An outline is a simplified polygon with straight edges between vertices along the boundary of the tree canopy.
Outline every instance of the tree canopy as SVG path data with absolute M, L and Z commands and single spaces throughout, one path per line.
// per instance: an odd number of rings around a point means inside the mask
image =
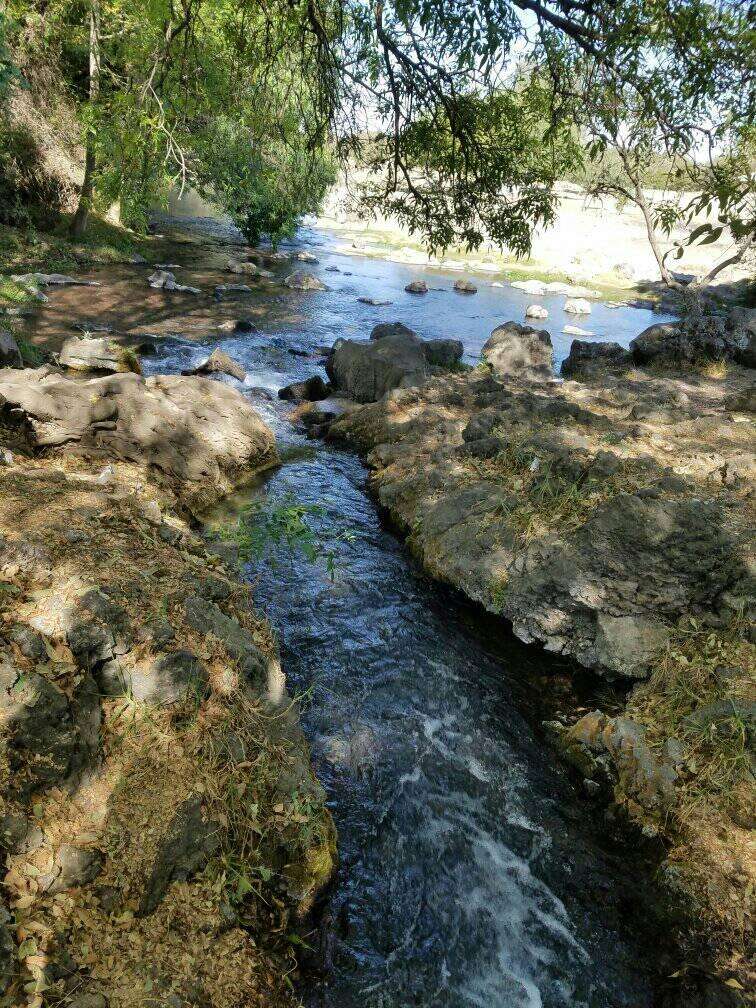
M 251 236 L 285 234 L 300 215 L 316 208 L 340 160 L 366 167 L 354 197 L 366 214 L 379 207 L 395 213 L 435 249 L 459 242 L 474 248 L 487 236 L 520 252 L 527 251 L 532 226 L 550 220 L 554 210 L 553 182 L 598 149 L 584 143 L 624 129 L 627 120 L 641 121 L 657 152 L 685 158 L 732 147 L 753 122 L 756 108 L 756 31 L 753 6 L 724 0 L 38 0 L 7 3 L 16 51 L 29 47 L 56 62 L 79 109 L 83 140 L 91 157 L 93 195 L 102 202 L 119 197 L 130 219 L 138 219 L 152 198 L 171 184 L 191 184 L 228 209 Z M 746 181 L 729 175 L 728 205 L 737 205 Z

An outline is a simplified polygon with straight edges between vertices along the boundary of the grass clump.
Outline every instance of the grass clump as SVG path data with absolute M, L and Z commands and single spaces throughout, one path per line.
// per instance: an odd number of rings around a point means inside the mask
M 648 474 L 631 459 L 618 460 L 617 470 L 610 475 L 593 476 L 588 469 L 579 479 L 567 476 L 557 470 L 555 461 L 549 458 L 542 448 L 527 441 L 526 437 L 514 438 L 507 432 L 507 438 L 500 452 L 492 459 L 471 459 L 468 464 L 476 477 L 499 482 L 512 492 L 512 500 L 500 504 L 496 517 L 504 519 L 524 545 L 554 529 L 576 528 L 585 523 L 588 516 L 599 504 L 622 492 L 634 492 L 648 483 Z M 502 438 L 503 431 L 499 427 L 491 433 Z
M 691 814 L 703 804 L 716 804 L 738 818 L 753 799 L 754 771 L 754 747 L 756 743 L 756 647 L 748 638 L 748 627 L 744 619 L 736 619 L 725 629 L 712 629 L 689 617 L 676 630 L 658 661 L 649 681 L 636 689 L 629 700 L 627 715 L 645 726 L 651 747 L 661 748 L 669 738 L 676 738 L 681 746 L 684 776 L 681 782 L 681 808 L 684 814 Z

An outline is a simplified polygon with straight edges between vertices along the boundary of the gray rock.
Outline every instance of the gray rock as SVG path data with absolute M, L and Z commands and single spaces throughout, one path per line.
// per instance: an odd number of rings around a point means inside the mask
M 425 281 L 413 281 L 405 286 L 405 291 L 414 294 L 428 294 L 428 287 Z
M 283 284 L 292 289 L 305 292 L 322 291 L 327 289 L 325 285 L 316 277 L 307 271 L 302 270 L 295 272 L 285 279 Z
M 15 339 L 9 331 L 0 329 L 0 368 L 8 367 L 15 368 L 23 368 L 24 364 L 21 354 Z
M 39 878 L 40 888 L 49 894 L 59 893 L 67 889 L 86 885 L 91 882 L 101 873 L 104 862 L 104 855 L 98 850 L 78 848 L 64 843 L 58 850 L 52 871 L 46 875 Z
M 645 676 L 651 660 L 660 652 L 669 637 L 669 628 L 657 620 L 642 616 L 613 616 L 600 612 L 597 617 L 596 649 L 598 660 L 603 667 L 619 676 L 632 678 Z
M 175 276 L 170 270 L 158 268 L 148 279 L 148 285 L 154 289 L 160 289 L 170 291 L 197 294 L 201 293 L 200 289 L 192 286 L 177 283 Z
M 461 280 L 456 281 L 454 285 L 454 289 L 457 293 L 468 294 L 476 294 L 478 289 L 475 284 L 468 280 L 459 279 Z
M 96 449 L 100 453 L 157 467 L 188 507 L 215 501 L 221 494 L 249 479 L 253 472 L 277 461 L 274 435 L 242 394 L 223 383 L 204 378 L 161 375 L 147 378 L 131 374 L 116 374 L 101 378 L 66 378 L 49 368 L 0 371 L 0 406 L 12 409 L 20 422 L 29 448 L 60 446 L 73 451 Z
M 540 281 L 534 280 L 527 280 L 523 281 L 515 281 L 511 283 L 512 287 L 526 292 L 527 293 L 536 296 L 543 296 L 546 292 L 546 285 Z
M 418 334 L 399 321 L 390 323 L 381 323 L 376 325 L 372 330 L 370 334 L 370 340 L 377 340 L 389 336 L 405 336 L 414 337 Z
M 218 299 L 226 294 L 239 293 L 245 294 L 254 292 L 252 288 L 245 284 L 238 283 L 236 284 L 224 284 L 216 285 L 213 292 Z M 235 329 L 235 325 L 230 328 Z
M 219 824 L 205 819 L 200 798 L 189 798 L 179 807 L 172 821 L 166 838 L 157 854 L 140 903 L 139 913 L 146 916 L 156 909 L 170 884 L 175 881 L 185 881 L 204 868 L 209 858 L 219 849 L 221 841 Z
M 394 303 L 389 300 L 384 300 L 366 296 L 361 296 L 357 298 L 358 302 L 373 306 L 388 306 Z
M 530 318 L 539 319 L 543 320 L 548 318 L 548 310 L 544 307 L 538 304 L 530 304 L 525 310 L 525 317 Z
M 140 373 L 139 363 L 134 353 L 105 337 L 72 337 L 64 342 L 59 355 L 60 364 L 74 371 L 95 372 L 126 373 L 131 372 Z
M 756 702 L 737 698 L 728 698 L 700 706 L 694 711 L 683 719 L 685 724 L 703 731 L 716 725 L 720 726 L 733 719 L 744 723 L 750 733 L 756 732 Z
M 591 314 L 591 304 L 586 298 L 568 298 L 565 302 L 563 309 L 565 312 L 575 314 Z
M 248 682 L 254 686 L 267 685 L 268 662 L 265 656 L 255 644 L 250 634 L 234 619 L 226 615 L 217 604 L 195 595 L 187 597 L 184 604 L 185 618 L 190 627 L 201 634 L 210 634 L 220 640 L 228 652 L 237 661 L 240 671 Z
M 632 361 L 631 354 L 616 342 L 590 342 L 582 340 L 573 340 L 568 357 L 563 361 L 561 371 L 566 376 L 576 374 L 584 370 L 588 370 L 597 365 L 629 365 Z
M 13 280 L 21 284 L 32 283 L 41 286 L 84 286 L 89 287 L 100 286 L 100 282 L 89 280 L 82 280 L 58 273 L 46 274 L 36 272 L 32 273 L 13 276 Z
M 462 341 L 451 339 L 424 340 L 422 346 L 428 364 L 441 367 L 452 367 L 459 363 L 465 350 Z
M 508 322 L 494 330 L 482 349 L 482 359 L 490 364 L 495 375 L 507 376 L 516 375 L 531 379 L 545 379 L 552 375 L 552 346 L 550 334 L 545 330 L 539 330 L 513 322 Z
M 246 370 L 222 350 L 216 348 L 204 361 L 195 367 L 181 372 L 186 375 L 198 375 L 223 373 L 231 376 L 242 382 L 246 379 Z
M 349 340 L 339 342 L 326 363 L 326 370 L 334 387 L 347 396 L 361 402 L 374 402 L 393 389 L 421 383 L 427 375 L 427 364 L 422 342 L 414 336 L 398 335 L 383 337 L 366 344 Z
M 292 256 L 292 260 L 315 264 L 319 262 L 317 257 L 311 253 L 303 250 L 295 253 Z
M 621 803 L 634 803 L 650 813 L 660 815 L 674 803 L 677 773 L 672 763 L 653 754 L 646 739 L 645 729 L 632 720 L 622 717 L 611 718 L 599 710 L 585 715 L 561 736 L 558 744 L 566 756 L 581 772 L 592 780 L 599 779 L 615 787 L 615 795 Z
M 22 674 L 6 662 L 0 681 L 0 711 L 10 731 L 8 755 L 11 771 L 9 794 L 17 800 L 25 800 L 37 787 L 65 783 L 74 785 L 99 757 L 99 728 L 101 715 L 98 690 L 92 676 L 84 675 L 70 698 L 35 670 Z M 44 753 L 44 759 L 38 759 L 40 753 Z
M 297 402 L 309 401 L 311 402 L 325 400 L 332 392 L 331 386 L 324 381 L 321 377 L 316 375 L 311 377 L 304 381 L 290 384 L 279 389 L 278 394 L 279 399 Z
M 254 262 L 235 260 L 231 259 L 226 266 L 227 271 L 237 274 L 241 274 L 253 276 L 259 275 L 260 271 L 260 267 Z

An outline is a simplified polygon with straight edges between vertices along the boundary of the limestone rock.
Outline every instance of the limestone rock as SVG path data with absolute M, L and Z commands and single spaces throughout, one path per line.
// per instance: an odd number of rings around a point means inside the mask
M 574 314 L 591 314 L 591 304 L 586 298 L 570 298 L 565 301 L 563 309 L 566 312 Z
M 147 281 L 150 287 L 154 289 L 161 289 L 169 291 L 197 294 L 201 293 L 200 289 L 192 286 L 177 283 L 175 276 L 170 270 L 159 268 L 149 276 Z
M 580 337 L 590 337 L 596 335 L 592 331 L 585 330 L 580 327 L 568 324 L 563 327 L 562 331 L 563 333 Z
M 15 339 L 11 333 L 6 330 L 0 329 L 0 368 L 8 367 L 17 368 L 23 368 L 23 360 L 19 349 Z
M 316 375 L 302 382 L 293 383 L 280 389 L 277 395 L 280 399 L 297 402 L 312 402 L 324 400 L 331 394 L 331 387 L 321 377 Z
M 71 277 L 67 275 L 57 273 L 47 274 L 36 272 L 27 274 L 19 275 L 14 275 L 12 279 L 21 284 L 33 284 L 37 286 L 84 286 L 89 287 L 100 286 L 100 282 L 89 280 L 84 280 Z
M 144 891 L 139 909 L 140 914 L 147 915 L 155 910 L 170 884 L 175 881 L 186 881 L 203 868 L 209 859 L 218 849 L 221 843 L 219 824 L 207 819 L 203 811 L 201 798 L 188 798 L 177 810 L 170 825 L 167 836 L 158 852 Z
M 243 261 L 231 259 L 226 266 L 226 270 L 235 274 L 242 274 L 250 276 L 257 276 L 260 272 L 260 268 L 255 262 Z
M 139 362 L 134 353 L 106 337 L 73 337 L 65 341 L 60 351 L 59 360 L 61 365 L 75 371 L 84 371 L 120 373 L 133 372 L 137 374 L 141 373 Z
M 326 370 L 334 386 L 347 396 L 361 402 L 371 402 L 379 399 L 392 389 L 418 384 L 423 381 L 427 373 L 426 359 L 422 342 L 414 336 L 396 335 L 383 337 L 368 343 L 359 343 L 351 340 L 338 342 L 326 365 Z
M 360 296 L 357 300 L 361 303 L 373 306 L 388 306 L 392 304 L 392 301 L 365 296 Z
M 234 283 L 230 284 L 218 284 L 214 289 L 214 294 L 216 298 L 220 298 L 227 294 L 242 294 L 253 293 L 253 289 L 246 284 L 238 283 Z
M 473 294 L 477 293 L 477 286 L 469 280 L 460 279 L 454 283 L 454 289 L 457 293 L 468 294 Z
M 426 281 L 413 281 L 405 286 L 405 291 L 414 294 L 428 294 L 428 287 Z
M 535 280 L 527 280 L 525 281 L 516 281 L 512 282 L 511 286 L 516 289 L 524 291 L 535 296 L 542 296 L 547 292 L 545 283 Z
M 616 342 L 599 342 L 595 343 L 582 340 L 573 340 L 568 357 L 564 361 L 561 368 L 562 374 L 569 376 L 591 368 L 596 365 L 607 365 L 630 364 L 632 359 L 628 351 Z
M 307 271 L 301 270 L 293 273 L 284 280 L 284 284 L 288 287 L 294 290 L 305 292 L 323 291 L 327 289 L 325 285 L 315 276 Z
M 314 264 L 319 262 L 318 258 L 313 254 L 305 250 L 296 252 L 292 256 L 292 260 Z
M 274 436 L 245 397 L 227 385 L 207 379 L 172 376 L 141 377 L 134 374 L 118 374 L 95 379 L 69 378 L 47 367 L 32 370 L 0 372 L 0 406 L 8 408 L 21 428 L 31 449 L 58 447 L 73 452 L 99 452 L 114 458 L 141 462 L 153 468 L 158 476 L 174 486 L 184 503 L 190 506 L 215 500 L 250 477 L 251 473 L 277 462 Z
M 215 348 L 207 359 L 197 366 L 181 373 L 188 375 L 197 375 L 223 373 L 231 376 L 242 382 L 247 378 L 245 369 L 222 350 Z
M 544 330 L 539 330 L 513 322 L 508 322 L 493 331 L 482 350 L 482 359 L 491 365 L 494 374 L 506 376 L 517 375 L 529 378 L 548 378 L 552 372 L 552 346 L 550 334 Z
M 548 310 L 544 307 L 538 304 L 530 304 L 525 311 L 526 318 L 544 319 L 548 319 Z

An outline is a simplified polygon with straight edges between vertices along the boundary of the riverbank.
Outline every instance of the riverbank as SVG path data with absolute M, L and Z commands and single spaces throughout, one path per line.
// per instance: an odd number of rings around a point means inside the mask
M 578 769 L 585 789 L 648 836 L 660 837 L 667 850 L 658 875 L 676 904 L 686 908 L 678 939 L 700 971 L 715 978 L 700 1003 L 723 1003 L 754 984 L 749 964 L 753 919 L 753 762 L 756 654 L 751 638 L 753 531 L 752 372 L 732 364 L 682 370 L 599 364 L 560 384 L 523 369 L 531 347 L 515 352 L 509 345 L 501 368 L 493 351 L 487 363 L 461 374 L 437 375 L 330 421 L 327 436 L 354 445 L 367 456 L 372 492 L 400 526 L 425 569 L 507 620 L 521 640 L 534 641 L 625 687 L 628 696 L 621 718 L 598 711 L 548 723 L 557 745 Z M 682 995 L 682 1004 L 699 1004 L 691 993 Z
M 335 831 L 298 722 L 298 706 L 287 694 L 274 633 L 254 607 L 253 592 L 193 529 L 196 512 L 276 460 L 274 438 L 239 392 L 198 377 L 146 381 L 135 374 L 79 377 L 47 367 L 0 370 L 0 651 L 2 739 L 0 810 L 4 892 L 0 906 L 0 1004 L 12 1007 L 63 1004 L 76 1008 L 133 1008 L 134 1004 L 295 1007 L 296 928 L 331 875 L 335 861 Z

